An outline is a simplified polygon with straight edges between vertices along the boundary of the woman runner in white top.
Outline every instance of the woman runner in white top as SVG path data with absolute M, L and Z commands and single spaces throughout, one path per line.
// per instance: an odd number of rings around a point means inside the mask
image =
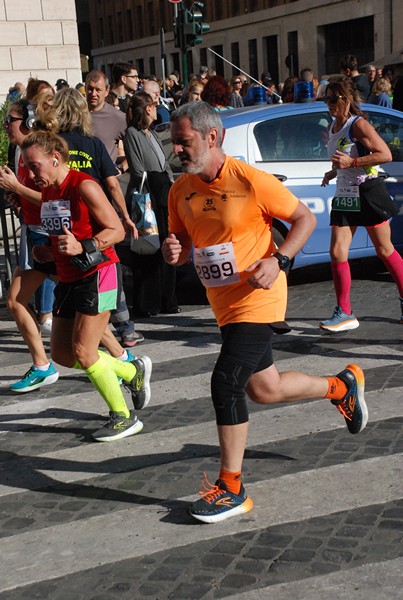
M 359 323 L 352 311 L 350 300 L 351 276 L 348 260 L 349 249 L 357 226 L 365 227 L 379 257 L 384 263 L 398 287 L 402 316 L 399 323 L 403 323 L 403 260 L 392 244 L 389 219 L 397 213 L 383 182 L 378 176 L 376 165 L 391 161 L 392 157 L 389 148 L 365 117 L 358 104 L 359 96 L 350 79 L 346 78 L 329 83 L 323 100 L 328 104 L 330 114 L 334 119 L 329 127 L 328 153 L 332 160 L 332 169 L 324 174 L 322 185 L 324 186 L 337 176 L 336 196 L 333 198 L 330 224 L 332 228 L 330 248 L 332 274 L 334 283 L 337 303 L 333 316 L 321 322 L 320 327 L 331 332 L 347 331 L 358 327 Z

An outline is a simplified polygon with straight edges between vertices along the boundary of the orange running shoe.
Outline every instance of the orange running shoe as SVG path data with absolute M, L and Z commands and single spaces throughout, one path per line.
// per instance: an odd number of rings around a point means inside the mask
M 231 517 L 249 512 L 253 507 L 253 501 L 248 497 L 242 483 L 239 495 L 231 492 L 227 491 L 226 485 L 222 480 L 218 479 L 214 486 L 209 482 L 205 472 L 204 474 L 205 478 L 202 482 L 203 490 L 199 492 L 203 497 L 193 504 L 190 508 L 190 514 L 195 518 L 206 523 L 215 523 Z
M 358 365 L 350 364 L 342 371 L 336 377 L 342 380 L 347 385 L 348 391 L 340 400 L 330 400 L 344 417 L 350 433 L 354 434 L 358 433 L 364 429 L 368 420 L 368 409 L 364 397 L 365 378 L 362 370 Z

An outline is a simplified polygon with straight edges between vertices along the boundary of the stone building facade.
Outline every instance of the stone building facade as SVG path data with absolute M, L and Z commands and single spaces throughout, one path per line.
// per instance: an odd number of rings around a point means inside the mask
M 269 70 L 277 81 L 283 80 L 293 71 L 310 66 L 318 76 L 337 71 L 340 57 L 349 52 L 357 56 L 361 65 L 399 52 L 403 45 L 399 34 L 403 25 L 403 2 L 399 0 L 204 0 L 204 21 L 209 23 L 210 31 L 203 37 L 203 43 L 192 48 L 188 55 L 189 71 L 197 71 L 202 63 L 229 78 L 236 70 L 217 54 L 256 77 L 263 71 Z M 167 0 L 89 0 L 91 30 L 93 45 L 92 57 L 94 67 L 104 69 L 109 76 L 112 64 L 119 61 L 130 61 L 141 71 L 161 76 L 160 29 L 164 28 L 167 71 L 182 68 L 179 53 L 174 44 L 173 26 L 175 5 Z M 184 0 L 186 8 L 190 8 L 191 0 Z
M 72 85 L 76 85 L 82 78 L 78 40 L 75 1 L 70 0 L 0 0 L 0 100 L 4 100 L 9 88 L 19 81 L 26 85 L 30 76 L 45 80 L 54 85 L 57 79 L 61 78 L 65 79 Z

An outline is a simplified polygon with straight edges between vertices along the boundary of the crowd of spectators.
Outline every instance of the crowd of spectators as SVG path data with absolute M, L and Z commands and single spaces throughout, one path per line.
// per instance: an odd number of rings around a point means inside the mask
M 270 72 L 264 70 L 258 80 L 241 71 L 235 74 L 228 80 L 206 66 L 201 66 L 198 72 L 190 74 L 187 86 L 183 83 L 179 72 L 173 71 L 162 80 L 157 78 L 155 74 L 140 73 L 132 63 L 119 62 L 113 66 L 111 83 L 105 75 L 96 81 L 79 82 L 74 87 L 86 100 L 91 114 L 94 131 L 104 143 L 117 170 L 117 178 L 130 169 L 125 157 L 123 143 L 127 126 L 126 111 L 134 95 L 140 91 L 149 95 L 157 108 L 156 118 L 150 123 L 150 131 L 169 120 L 171 111 L 183 104 L 202 100 L 212 105 L 216 111 L 230 110 L 252 105 L 288 103 L 296 100 L 294 93 L 299 82 L 312 86 L 312 100 L 321 100 L 329 83 L 343 76 L 351 79 L 362 101 L 403 111 L 403 77 L 395 76 L 391 67 L 381 67 L 373 62 L 360 68 L 356 56 L 348 54 L 340 59 L 339 72 L 318 78 L 309 66 L 302 68 L 298 75 L 292 74 L 281 82 L 274 81 Z M 59 78 L 54 85 L 43 79 L 30 78 L 25 85 L 18 81 L 8 90 L 7 101 L 12 102 L 24 97 L 35 111 L 39 98 L 42 109 L 51 106 L 55 96 L 59 91 L 73 87 L 64 78 Z M 46 326 L 51 324 L 49 312 L 41 307 L 40 293 L 37 293 L 38 315 L 45 334 Z M 13 168 L 13 153 L 11 148 L 9 163 Z M 136 334 L 132 324 L 128 339 Z M 111 128 L 116 121 L 116 127 L 112 133 Z

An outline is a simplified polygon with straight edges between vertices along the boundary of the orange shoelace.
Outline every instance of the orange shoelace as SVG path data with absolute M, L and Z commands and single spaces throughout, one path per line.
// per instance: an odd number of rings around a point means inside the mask
M 340 404 L 337 404 L 336 407 L 343 416 L 347 419 L 351 421 L 352 419 L 352 413 L 348 407 L 345 401 Z
M 203 496 L 203 500 L 207 502 L 213 501 L 221 495 L 223 491 L 219 486 L 211 484 L 208 479 L 206 472 L 203 472 L 204 478 L 202 481 L 203 490 L 200 490 L 198 493 Z

